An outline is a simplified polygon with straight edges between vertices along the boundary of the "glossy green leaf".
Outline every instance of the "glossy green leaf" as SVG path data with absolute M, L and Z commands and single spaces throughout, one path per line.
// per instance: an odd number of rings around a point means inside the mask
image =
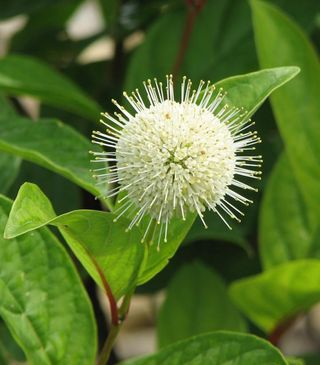
M 320 66 L 318 57 L 304 33 L 296 24 L 279 10 L 268 3 L 257 0 L 252 0 L 251 3 L 256 41 L 256 45 L 260 61 L 262 67 L 271 67 L 289 65 L 298 65 L 301 69 L 301 74 L 291 83 L 275 93 L 271 98 L 272 105 L 280 131 L 285 143 L 287 154 L 301 190 L 306 200 L 316 213 L 320 213 L 320 191 L 319 187 L 320 173 L 319 157 L 320 151 L 320 131 L 319 127 L 320 113 L 319 97 L 320 93 Z M 278 51 L 281 44 L 281 52 Z
M 298 67 L 292 66 L 287 67 L 280 67 L 272 68 L 237 76 L 230 77 L 216 83 L 216 89 L 223 88 L 227 93 L 226 97 L 224 101 L 227 104 L 242 107 L 247 111 L 249 116 L 250 116 L 257 110 L 270 94 L 296 76 L 300 71 Z
M 89 150 L 92 149 L 92 144 L 84 137 L 68 126 L 59 121 L 43 119 L 34 122 L 28 119 L 19 117 L 13 118 L 5 118 L 0 120 L 0 150 L 14 154 L 60 174 L 88 191 L 94 195 L 101 196 L 105 191 L 101 185 L 101 191 L 90 173 L 91 168 Z
M 287 157 L 283 155 L 276 165 L 269 179 L 261 207 L 259 231 L 260 253 L 262 262 L 265 269 L 291 260 L 307 258 L 320 258 L 320 245 L 317 219 L 310 213 L 294 177 Z
M 66 252 L 53 235 L 46 229 L 42 229 L 36 232 L 28 233 L 22 237 L 13 239 L 9 241 L 2 238 L 5 224 L 11 207 L 11 202 L 3 197 L 0 200 L 0 261 L 1 265 L 0 284 L 0 315 L 6 323 L 16 341 L 23 349 L 30 365 L 73 365 L 92 365 L 95 359 L 96 345 L 96 329 L 92 310 L 89 301 L 74 267 Z
M 229 298 L 225 285 L 220 277 L 207 267 L 199 262 L 193 262 L 193 263 L 183 266 L 175 275 L 167 288 L 166 298 L 160 310 L 157 323 L 158 341 L 160 347 L 166 346 L 183 339 L 203 333 L 220 330 L 246 331 L 246 324 L 245 322 Z
M 136 283 L 144 257 L 144 246 L 140 243 L 141 235 L 139 229 L 133 229 L 127 233 L 128 220 L 123 219 L 113 223 L 114 216 L 110 213 L 91 210 L 77 210 L 62 215 L 56 216 L 49 200 L 37 186 L 26 182 L 21 188 L 11 210 L 5 231 L 5 238 L 15 237 L 48 224 L 57 226 L 74 253 L 89 273 L 102 288 L 104 287 L 99 271 L 103 273 L 115 297 L 119 298 L 130 290 Z
M 287 365 L 287 363 L 279 351 L 266 341 L 254 336 L 234 333 L 230 332 L 216 332 L 216 333 L 201 335 L 182 341 L 167 347 L 155 354 L 144 358 L 130 360 L 120 364 L 125 365 L 179 365 L 183 364 L 194 365 L 254 365 Z
M 99 106 L 92 100 L 72 82 L 67 78 L 40 61 L 36 59 L 23 55 L 10 55 L 0 59 L 0 90 L 11 95 L 31 95 L 50 105 L 56 106 L 76 114 L 94 121 L 98 120 L 101 110 Z
M 278 325 L 300 312 L 308 309 L 314 304 L 320 301 L 320 260 L 310 260 L 299 260 L 277 266 L 259 275 L 239 280 L 232 285 L 230 289 L 231 296 L 240 309 L 259 327 L 266 332 L 271 332 Z

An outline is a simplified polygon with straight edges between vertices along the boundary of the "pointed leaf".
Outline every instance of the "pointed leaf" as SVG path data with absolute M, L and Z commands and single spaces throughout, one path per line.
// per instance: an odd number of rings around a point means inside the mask
M 193 263 L 183 266 L 174 276 L 167 289 L 165 301 L 161 307 L 157 322 L 158 342 L 161 348 L 183 339 L 203 333 L 220 330 L 246 331 L 246 323 L 237 310 L 229 298 L 225 285 L 220 277 L 207 267 L 199 262 L 193 262 Z
M 89 273 L 100 286 L 104 288 L 98 268 L 102 271 L 115 297 L 119 298 L 130 290 L 136 283 L 144 257 L 144 246 L 140 243 L 141 235 L 139 229 L 134 229 L 127 233 L 126 228 L 128 224 L 127 220 L 121 219 L 117 223 L 113 222 L 114 216 L 110 213 L 91 210 L 77 210 L 62 215 L 56 216 L 49 200 L 35 184 L 25 183 L 20 189 L 9 216 L 5 231 L 5 238 L 15 237 L 48 224 L 57 226 L 74 253 Z
M 5 321 L 17 343 L 22 347 L 28 359 L 29 365 L 92 365 L 95 359 L 96 345 L 96 329 L 92 309 L 87 296 L 71 261 L 64 249 L 53 235 L 45 228 L 8 241 L 2 238 L 5 224 L 11 207 L 10 201 L 1 196 L 0 201 L 0 315 Z
M 0 59 L 0 89 L 10 95 L 30 95 L 35 97 L 48 104 L 59 107 L 83 117 L 96 121 L 99 117 L 100 107 L 73 83 L 64 76 L 55 71 L 45 64 L 38 60 L 28 56 L 22 55 L 10 55 Z
M 259 275 L 243 279 L 236 282 L 230 287 L 230 293 L 235 302 L 242 311 L 258 326 L 263 330 L 270 333 L 276 326 L 294 316 L 301 311 L 307 310 L 314 304 L 320 301 L 320 260 L 310 260 L 303 260 L 295 261 L 277 266 Z

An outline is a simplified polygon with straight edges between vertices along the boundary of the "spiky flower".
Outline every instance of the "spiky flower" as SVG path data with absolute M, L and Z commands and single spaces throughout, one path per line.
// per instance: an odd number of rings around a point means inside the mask
M 109 197 L 125 192 L 120 201 L 121 205 L 118 209 L 116 220 L 122 215 L 134 212 L 133 218 L 128 228 L 140 223 L 145 215 L 150 216 L 143 239 L 145 238 L 153 221 L 159 223 L 158 244 L 162 239 L 167 240 L 169 222 L 174 215 L 184 219 L 189 212 L 197 212 L 206 228 L 203 214 L 206 209 L 216 212 L 230 229 L 229 225 L 224 217 L 224 213 L 239 221 L 238 216 L 244 214 L 231 202 L 234 200 L 246 205 L 251 201 L 239 193 L 238 188 L 256 190 L 238 177 L 259 178 L 260 172 L 255 170 L 261 166 L 261 156 L 247 155 L 247 151 L 253 150 L 253 145 L 260 142 L 256 132 L 248 130 L 253 124 L 242 108 L 230 107 L 222 103 L 226 93 L 220 90 L 216 93 L 213 85 L 201 81 L 197 90 L 192 90 L 192 82 L 184 77 L 181 86 L 180 101 L 175 101 L 172 77 L 167 77 L 166 87 L 156 80 L 144 82 L 147 103 L 137 90 L 130 95 L 124 94 L 132 108 L 131 113 L 114 101 L 120 112 L 113 115 L 103 114 L 106 119 L 101 121 L 107 128 L 105 133 L 93 131 L 93 142 L 106 148 L 107 152 L 92 152 L 95 156 L 94 162 L 111 163 L 111 167 L 94 170 L 100 184 L 118 184 L 107 193 Z

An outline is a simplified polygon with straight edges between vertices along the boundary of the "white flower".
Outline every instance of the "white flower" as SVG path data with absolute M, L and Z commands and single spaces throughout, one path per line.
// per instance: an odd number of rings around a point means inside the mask
M 232 187 L 255 190 L 244 182 L 239 181 L 238 177 L 260 178 L 257 170 L 261 165 L 261 156 L 247 156 L 246 152 L 254 149 L 253 145 L 260 142 L 255 132 L 247 131 L 254 123 L 246 117 L 246 112 L 238 108 L 221 105 L 226 94 L 221 89 L 213 98 L 214 86 L 201 81 L 197 90 L 191 90 L 192 83 L 184 77 L 181 86 L 180 101 L 175 101 L 172 77 L 167 77 L 166 87 L 156 81 L 144 83 L 148 102 L 146 104 L 137 89 L 131 96 L 123 93 L 133 109 L 131 113 L 114 101 L 121 113 L 115 113 L 114 117 L 105 112 L 106 121 L 101 121 L 107 128 L 106 133 L 93 131 L 93 142 L 115 151 L 101 152 L 92 152 L 95 156 L 94 162 L 113 163 L 105 172 L 105 168 L 95 170 L 100 184 L 118 184 L 107 193 L 109 197 L 125 192 L 125 196 L 121 198 L 117 219 L 125 213 L 134 212 L 134 216 L 128 228 L 140 223 L 145 214 L 150 217 L 143 239 L 144 240 L 154 219 L 160 226 L 158 236 L 158 245 L 162 238 L 166 241 L 170 219 L 174 216 L 180 217 L 184 220 L 188 212 L 197 212 L 204 225 L 203 212 L 207 209 L 216 212 L 229 228 L 231 228 L 223 216 L 225 212 L 232 218 L 239 220 L 237 216 L 244 214 L 229 201 L 235 200 L 246 205 L 251 201 L 237 192 Z

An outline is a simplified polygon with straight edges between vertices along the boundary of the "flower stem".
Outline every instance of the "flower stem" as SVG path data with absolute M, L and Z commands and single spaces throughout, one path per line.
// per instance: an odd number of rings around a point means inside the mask
M 113 346 L 128 312 L 132 296 L 134 292 L 135 288 L 134 288 L 125 295 L 122 301 L 121 305 L 119 309 L 117 307 L 118 319 L 118 323 L 111 322 L 110 330 L 104 345 L 102 349 L 98 360 L 97 365 L 106 365 L 110 357 Z
M 188 13 L 185 24 L 181 40 L 180 46 L 175 62 L 172 72 L 174 80 L 178 76 L 184 59 L 187 51 L 190 39 L 195 22 L 196 18 L 204 6 L 207 0 L 185 0 L 188 8 Z
M 109 360 L 114 343 L 120 330 L 121 326 L 120 324 L 118 325 L 111 324 L 110 330 L 108 336 L 100 354 L 97 364 L 98 365 L 106 365 L 108 360 Z

